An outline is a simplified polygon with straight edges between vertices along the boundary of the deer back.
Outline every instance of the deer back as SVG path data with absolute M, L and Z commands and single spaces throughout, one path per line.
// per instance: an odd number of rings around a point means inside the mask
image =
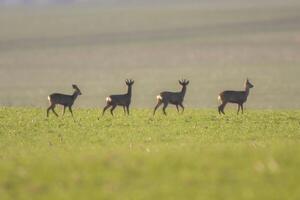
M 67 95 L 58 93 L 54 93 L 49 96 L 49 100 L 51 104 L 58 104 L 62 105 L 69 106 L 73 105 L 74 101 L 74 99 L 72 95 Z
M 243 103 L 247 101 L 247 96 L 248 96 L 246 92 L 244 91 L 225 91 L 220 94 L 220 99 L 221 97 L 222 102 L 239 103 Z
M 74 91 L 73 95 L 69 95 L 58 93 L 54 93 L 50 95 L 49 96 L 48 98 L 51 104 L 58 104 L 66 106 L 72 106 L 75 100 L 78 96 L 78 95 L 82 95 L 81 91 L 80 90 L 77 85 L 73 84 L 72 86 L 75 91 Z
M 109 101 L 113 104 L 125 106 L 125 105 L 129 105 L 131 101 L 131 97 L 127 94 L 122 94 L 124 95 L 110 95 L 109 97 Z

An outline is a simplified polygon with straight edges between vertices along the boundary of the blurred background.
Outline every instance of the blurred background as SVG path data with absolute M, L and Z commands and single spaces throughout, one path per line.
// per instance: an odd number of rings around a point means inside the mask
M 129 77 L 135 80 L 132 107 L 153 107 L 156 102 L 155 96 L 162 90 L 176 91 L 181 89 L 177 79 L 185 78 L 190 80 L 185 101 L 186 106 L 196 108 L 215 108 L 218 104 L 217 99 L 218 93 L 225 89 L 241 90 L 247 76 L 256 87 L 250 92 L 247 108 L 288 109 L 300 108 L 300 1 L 296 0 L 184 0 L 77 0 L 0 0 L 0 106 L 26 106 L 47 107 L 47 95 L 53 92 L 73 93 L 71 84 L 77 83 L 83 94 L 77 101 L 75 107 L 102 107 L 105 102 L 105 97 L 111 94 L 125 93 L 127 89 L 124 80 Z

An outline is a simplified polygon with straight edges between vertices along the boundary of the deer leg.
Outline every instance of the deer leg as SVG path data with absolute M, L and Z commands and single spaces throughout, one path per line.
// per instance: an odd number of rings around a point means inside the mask
M 113 116 L 113 111 L 116 107 L 118 105 L 112 105 L 112 107 L 110 111 L 112 116 Z
M 164 103 L 163 107 L 163 111 L 164 115 L 167 115 L 166 111 L 165 111 L 168 105 L 168 103 Z
M 218 105 L 218 110 L 219 114 L 225 114 L 224 111 L 225 104 L 223 102 L 219 107 Z
M 241 106 L 242 113 L 243 115 L 244 111 L 243 104 L 239 105 Z
M 126 106 L 127 113 L 129 116 L 129 105 Z
M 107 105 L 103 108 L 102 115 L 103 116 L 105 112 L 111 105 L 112 104 L 109 104 Z
M 179 113 L 179 109 L 177 104 L 176 103 L 176 108 L 178 113 Z
M 160 100 L 155 107 L 153 113 L 154 116 L 157 109 L 162 103 Z
M 241 105 L 239 104 L 238 103 L 238 107 L 237 116 L 239 113 Z
M 184 107 L 181 102 L 179 105 L 182 109 L 182 113 L 183 113 L 185 108 Z
M 124 114 L 126 115 L 126 113 L 125 106 L 121 106 L 123 107 Z
M 52 110 L 52 106 L 54 105 L 50 105 L 47 110 L 47 117 L 49 117 L 49 112 L 51 108 Z
M 51 108 L 52 112 L 56 115 L 57 118 L 58 116 L 57 112 L 56 114 L 54 107 L 55 109 L 55 105 L 52 105 Z
M 66 107 L 65 105 L 63 108 L 62 116 L 64 116 Z
M 69 110 L 73 118 L 74 118 L 72 110 L 72 108 L 73 107 L 69 106 Z
M 227 103 L 228 102 L 224 103 L 223 104 L 221 112 L 225 115 L 225 114 L 224 110 Z
M 228 102 L 223 102 L 218 108 L 219 110 L 219 114 L 224 114 L 225 115 L 224 109 L 227 103 Z
M 220 115 L 222 114 L 221 111 L 221 107 L 223 105 L 218 106 L 218 111 Z

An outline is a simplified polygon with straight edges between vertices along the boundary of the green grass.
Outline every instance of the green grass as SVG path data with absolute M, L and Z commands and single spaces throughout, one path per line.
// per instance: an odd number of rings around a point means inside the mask
M 285 111 L 247 110 L 244 115 L 237 116 L 234 110 L 228 110 L 228 116 L 219 116 L 215 110 L 186 110 L 185 114 L 179 115 L 172 109 L 168 109 L 168 117 L 162 116 L 161 111 L 153 118 L 150 109 L 134 109 L 129 117 L 124 116 L 120 108 L 113 119 L 109 114 L 97 120 L 100 109 L 74 109 L 75 123 L 67 112 L 65 118 L 55 118 L 53 114 L 49 119 L 45 119 L 45 109 L 33 108 L 13 108 L 1 107 L 0 112 L 0 192 L 1 200 L 12 199 L 173 199 L 300 199 L 299 185 L 300 175 L 299 169 L 300 163 L 300 111 Z

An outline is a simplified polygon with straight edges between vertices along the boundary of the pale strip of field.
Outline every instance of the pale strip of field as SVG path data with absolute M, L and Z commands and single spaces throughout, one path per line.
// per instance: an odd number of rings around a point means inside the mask
M 218 92 L 224 89 L 241 89 L 245 78 L 249 77 L 255 86 L 251 92 L 248 107 L 253 108 L 300 108 L 300 82 L 298 76 L 300 69 L 300 5 L 291 0 L 285 3 L 261 4 L 255 6 L 237 5 L 218 6 L 214 4 L 190 4 L 179 6 L 108 8 L 86 6 L 38 8 L 1 8 L 0 17 L 0 105 L 20 105 L 47 106 L 47 94 L 56 91 L 71 93 L 71 83 L 78 83 L 84 95 L 78 99 L 77 106 L 103 106 L 105 96 L 111 93 L 120 93 L 126 90 L 124 78 L 135 78 L 133 106 L 140 107 L 152 107 L 155 103 L 155 96 L 162 90 L 179 90 L 178 78 L 186 77 L 191 80 L 186 97 L 186 105 L 192 107 L 216 107 Z

